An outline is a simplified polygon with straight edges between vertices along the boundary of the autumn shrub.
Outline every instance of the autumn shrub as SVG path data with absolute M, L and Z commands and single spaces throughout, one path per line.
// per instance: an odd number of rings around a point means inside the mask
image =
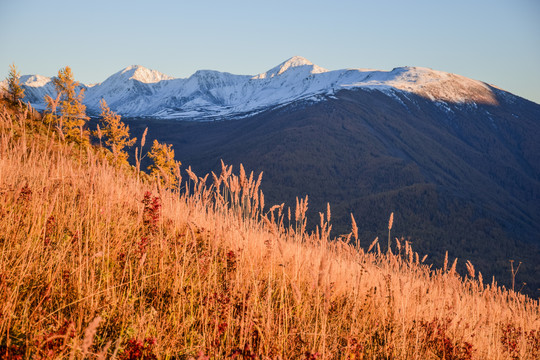
M 97 129 L 93 134 L 98 137 L 101 143 L 103 136 L 105 139 L 105 145 L 111 150 L 110 161 L 116 166 L 128 165 L 128 154 L 124 148 L 133 146 L 137 139 L 135 138 L 130 138 L 129 127 L 121 121 L 121 116 L 112 111 L 107 104 L 105 100 L 100 100 L 101 116 L 101 127 L 97 124 Z
M 530 354 L 532 359 L 536 359 L 540 358 L 540 329 L 534 329 L 527 331 L 518 326 L 518 327 L 511 323 L 507 323 L 501 327 L 502 334 L 500 339 L 505 354 L 511 359 L 521 359 L 523 353 Z
M 158 179 L 163 184 L 170 188 L 176 187 L 180 178 L 179 173 L 180 162 L 175 160 L 174 150 L 172 149 L 172 145 L 159 143 L 157 140 L 154 140 L 152 147 L 148 155 L 154 163 L 148 166 L 148 168 L 150 175 Z
M 157 360 L 157 356 L 153 353 L 153 349 L 156 341 L 154 338 L 146 338 L 142 340 L 136 339 L 132 339 L 128 340 L 122 354 L 119 358 L 121 360 Z

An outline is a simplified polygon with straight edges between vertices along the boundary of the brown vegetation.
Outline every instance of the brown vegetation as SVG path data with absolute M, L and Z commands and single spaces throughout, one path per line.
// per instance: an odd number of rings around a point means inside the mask
M 330 239 L 330 206 L 314 232 L 305 232 L 308 198 L 297 200 L 296 212 L 278 205 L 267 208 L 260 188 L 261 178 L 240 168 L 238 177 L 223 163 L 221 174 L 202 178 L 190 171 L 182 187 L 167 187 L 127 165 L 119 168 L 88 143 L 63 141 L 31 109 L 23 111 L 4 103 L 0 119 L 0 335 L 0 356 L 10 358 L 225 359 L 534 359 L 540 357 L 540 307 L 538 301 L 484 280 L 468 262 L 469 276 L 461 277 L 455 271 L 457 258 L 450 268 L 433 269 L 425 264 L 407 241 L 390 238 L 393 216 L 388 226 L 391 251 L 382 252 L 377 241 L 366 251 L 347 242 L 358 231 L 353 217 L 353 233 Z

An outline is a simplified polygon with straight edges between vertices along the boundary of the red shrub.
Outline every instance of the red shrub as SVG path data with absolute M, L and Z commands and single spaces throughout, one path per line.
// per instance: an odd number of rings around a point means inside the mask
M 121 360 L 157 360 L 157 358 L 153 351 L 156 340 L 153 338 L 147 338 L 143 340 L 133 339 L 128 340 L 126 347 L 123 353 L 120 357 Z
M 156 232 L 158 228 L 158 225 L 161 214 L 161 201 L 159 197 L 152 196 L 151 192 L 147 191 L 144 195 L 142 202 L 144 204 L 143 217 L 143 225 L 147 228 L 149 232 Z
M 54 216 L 51 215 L 47 220 L 46 224 L 45 231 L 44 245 L 46 246 L 50 244 L 52 236 L 53 236 L 56 231 L 57 224 Z
M 447 331 L 450 322 L 449 318 L 443 321 L 435 319 L 429 322 L 427 321 L 421 321 L 419 324 L 425 333 L 425 345 L 436 354 L 439 358 L 447 360 L 472 360 L 473 347 L 470 343 L 453 339 L 450 336 Z
M 540 358 L 540 332 L 533 330 L 528 332 L 521 329 L 521 327 L 516 327 L 512 324 L 509 323 L 502 327 L 502 335 L 500 339 L 502 345 L 505 353 L 509 355 L 511 359 L 520 359 L 520 343 L 525 339 L 528 350 L 532 355 L 532 358 Z
M 28 185 L 29 184 L 25 184 L 20 193 L 18 201 L 19 200 L 23 202 L 23 203 L 27 203 L 31 200 L 32 196 L 32 191 Z

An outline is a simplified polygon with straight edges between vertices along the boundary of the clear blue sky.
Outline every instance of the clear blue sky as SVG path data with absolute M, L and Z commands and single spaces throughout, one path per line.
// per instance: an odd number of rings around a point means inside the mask
M 144 1 L 94 0 L 90 1 L 68 0 L 0 0 L 0 78 L 6 78 L 11 62 L 15 63 L 22 74 L 56 75 L 59 68 L 69 65 L 78 80 L 87 83 L 100 82 L 126 66 L 139 64 L 176 77 L 187 77 L 199 69 L 211 69 L 240 74 L 259 74 L 295 55 L 303 56 L 320 66 L 330 69 L 357 67 L 387 70 L 400 66 L 422 66 L 455 73 L 490 83 L 540 104 L 540 0 L 485 0 L 421 1 L 385 0 L 355 1 L 281 0 L 264 1 L 250 0 Z

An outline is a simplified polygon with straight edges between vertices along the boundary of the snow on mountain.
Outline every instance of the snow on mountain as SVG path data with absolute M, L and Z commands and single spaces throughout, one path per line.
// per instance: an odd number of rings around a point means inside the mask
M 299 71 L 304 73 L 315 74 L 327 72 L 328 70 L 313 64 L 308 60 L 299 56 L 295 56 L 282 63 L 268 71 L 264 73 L 258 75 L 253 78 L 256 79 L 260 79 L 271 78 L 280 75 L 289 70 L 293 69 L 298 72 Z
M 152 95 L 162 88 L 165 82 L 174 79 L 157 71 L 148 69 L 142 66 L 134 65 L 126 68 L 114 74 L 101 83 L 88 87 L 85 96 L 85 102 L 89 111 L 99 112 L 99 101 L 104 98 L 110 107 L 116 111 L 123 114 L 135 114 L 151 106 L 153 102 L 151 99 Z
M 20 82 L 25 84 L 26 86 L 33 87 L 41 87 L 46 85 L 51 82 L 50 78 L 39 75 L 28 75 L 24 76 L 21 76 L 20 81 Z
M 167 75 L 161 73 L 155 70 L 151 70 L 139 65 L 133 65 L 126 68 L 120 72 L 114 75 L 123 78 L 127 78 L 130 80 L 134 80 L 148 84 L 155 83 L 159 82 L 163 80 L 169 80 L 174 79 Z
M 30 102 L 36 109 L 41 110 L 46 108 L 44 100 L 45 94 L 55 98 L 56 91 L 53 83 L 51 78 L 38 75 L 24 75 L 20 77 L 20 81 L 21 85 L 24 85 L 25 97 L 25 101 Z
M 347 87 L 361 87 L 378 89 L 391 88 L 397 89 L 417 94 L 435 101 L 442 101 L 456 103 L 472 102 L 493 104 L 496 103 L 496 99 L 490 88 L 484 83 L 458 75 L 420 67 L 403 67 L 396 68 L 389 72 L 379 71 L 372 71 L 368 76 L 358 83 L 353 82 L 342 86 Z
M 99 113 L 99 101 L 104 98 L 112 109 L 124 116 L 141 117 L 202 119 L 220 117 L 236 117 L 301 100 L 318 101 L 343 89 L 361 88 L 382 91 L 393 97 L 396 91 L 413 93 L 435 101 L 458 103 L 495 103 L 496 99 L 490 87 L 484 83 L 457 75 L 419 67 L 402 67 L 387 71 L 360 69 L 327 70 L 312 63 L 303 57 L 295 56 L 265 72 L 254 76 L 233 74 L 209 70 L 199 70 L 188 78 L 173 78 L 165 74 L 136 65 L 128 67 L 114 74 L 101 83 L 86 86 L 85 103 L 90 112 Z M 45 94 L 54 94 L 54 88 L 50 78 L 35 75 L 21 77 L 21 82 L 27 90 L 28 99 L 39 107 L 44 108 L 43 98 Z

